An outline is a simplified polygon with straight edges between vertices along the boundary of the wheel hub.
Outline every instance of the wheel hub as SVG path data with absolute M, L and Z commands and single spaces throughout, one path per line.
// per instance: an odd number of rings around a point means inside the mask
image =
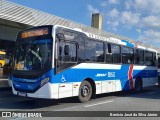
M 82 92 L 82 96 L 84 97 L 88 96 L 90 92 L 89 87 L 85 85 L 84 87 L 83 85 Z

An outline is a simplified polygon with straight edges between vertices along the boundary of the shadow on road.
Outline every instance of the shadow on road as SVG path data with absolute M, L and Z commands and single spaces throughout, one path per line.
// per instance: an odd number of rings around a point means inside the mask
M 11 109 L 28 110 L 34 110 L 38 109 L 39 110 L 45 108 L 54 107 L 62 105 L 65 103 L 65 104 L 72 103 L 77 103 L 76 105 L 82 104 L 78 101 L 77 97 L 67 98 L 61 99 L 55 100 L 57 99 L 44 99 L 26 98 L 13 95 L 11 89 L 0 89 L 0 109 L 13 110 Z M 160 99 L 160 88 L 159 86 L 155 86 L 153 87 L 149 87 L 145 89 L 140 93 L 136 93 L 132 91 L 127 91 L 119 92 L 109 93 L 105 94 L 97 95 L 95 100 L 98 100 L 105 97 L 111 98 L 114 97 L 126 97 L 139 98 L 156 99 Z M 94 99 L 93 100 L 94 102 Z
M 56 100 L 58 99 L 45 99 L 29 98 L 22 97 L 14 95 L 13 96 L 11 89 L 0 89 L 0 109 L 26 109 L 24 110 L 29 109 L 37 109 L 47 107 L 60 105 L 64 103 L 79 103 L 78 99 L 77 98 L 77 97 L 68 98 L 62 99 Z

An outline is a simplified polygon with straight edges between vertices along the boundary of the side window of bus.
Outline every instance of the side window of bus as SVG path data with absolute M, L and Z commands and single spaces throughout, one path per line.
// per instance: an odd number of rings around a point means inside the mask
M 76 51 L 77 51 L 76 44 L 70 43 L 66 43 L 65 47 L 69 46 L 68 47 L 68 53 L 66 55 L 66 61 L 71 62 L 77 62 L 77 58 Z M 66 48 L 66 50 L 67 50 L 67 49 Z
M 59 60 L 61 61 L 72 62 L 76 62 L 77 61 L 77 57 L 76 52 L 77 51 L 76 44 L 71 43 L 67 43 L 62 41 L 59 43 Z
M 78 61 L 81 62 L 81 61 L 85 61 L 85 52 L 84 48 L 85 42 L 85 38 L 83 36 L 77 35 L 74 39 L 74 41 L 78 43 Z
M 149 66 L 153 65 L 153 53 L 148 51 L 145 51 L 145 65 Z
M 89 39 L 85 39 L 85 57 L 86 61 L 93 61 L 100 62 L 104 62 L 104 43 L 102 42 L 97 41 Z
M 134 58 L 135 64 L 139 64 L 139 51 L 140 50 L 136 49 L 134 51 Z
M 115 63 L 121 63 L 121 55 L 120 46 L 113 44 L 111 44 L 112 60 L 112 62 Z
M 97 62 L 104 62 L 104 43 L 102 42 L 98 42 L 97 40 L 96 45 L 96 53 L 95 57 Z
M 157 63 L 156 52 L 153 52 L 153 66 L 157 66 L 157 64 L 160 65 Z
M 95 52 L 96 46 L 96 42 L 94 42 L 94 41 L 89 39 L 85 39 L 85 60 L 88 61 L 95 61 Z
M 122 63 L 127 64 L 133 64 L 134 62 L 134 58 L 133 49 L 132 48 L 124 47 L 123 45 L 122 50 Z
M 158 57 L 158 68 L 160 68 L 160 57 Z
M 139 50 L 139 63 L 137 64 L 141 65 L 144 65 L 144 50 Z
M 112 57 L 111 48 L 111 44 L 106 43 L 105 45 L 106 47 L 105 46 L 106 56 L 106 62 L 108 63 L 112 63 Z

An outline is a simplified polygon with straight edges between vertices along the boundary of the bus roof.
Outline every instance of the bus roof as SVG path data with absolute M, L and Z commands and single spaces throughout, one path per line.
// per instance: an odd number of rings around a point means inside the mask
M 130 47 L 132 48 L 136 48 L 150 51 L 154 52 L 158 52 L 159 51 L 155 49 L 150 46 L 149 46 L 145 44 L 140 43 L 136 41 L 126 40 L 128 39 L 122 39 L 114 37 L 102 36 L 103 35 L 94 34 L 90 32 L 86 32 L 80 29 L 76 28 L 72 28 L 60 25 L 54 25 L 55 29 L 56 27 L 60 27 L 68 29 L 82 33 L 86 35 L 87 37 L 97 39 L 99 40 L 108 42 L 117 44 Z

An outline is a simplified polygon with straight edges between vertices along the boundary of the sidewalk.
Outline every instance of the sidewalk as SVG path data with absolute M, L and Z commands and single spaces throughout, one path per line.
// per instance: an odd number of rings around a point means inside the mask
M 0 88 L 4 88 L 9 87 L 8 82 L 8 76 L 7 75 L 3 75 L 3 69 L 0 69 Z
M 6 79 L 0 78 L 0 88 L 4 88 L 9 87 L 8 83 L 8 79 Z

